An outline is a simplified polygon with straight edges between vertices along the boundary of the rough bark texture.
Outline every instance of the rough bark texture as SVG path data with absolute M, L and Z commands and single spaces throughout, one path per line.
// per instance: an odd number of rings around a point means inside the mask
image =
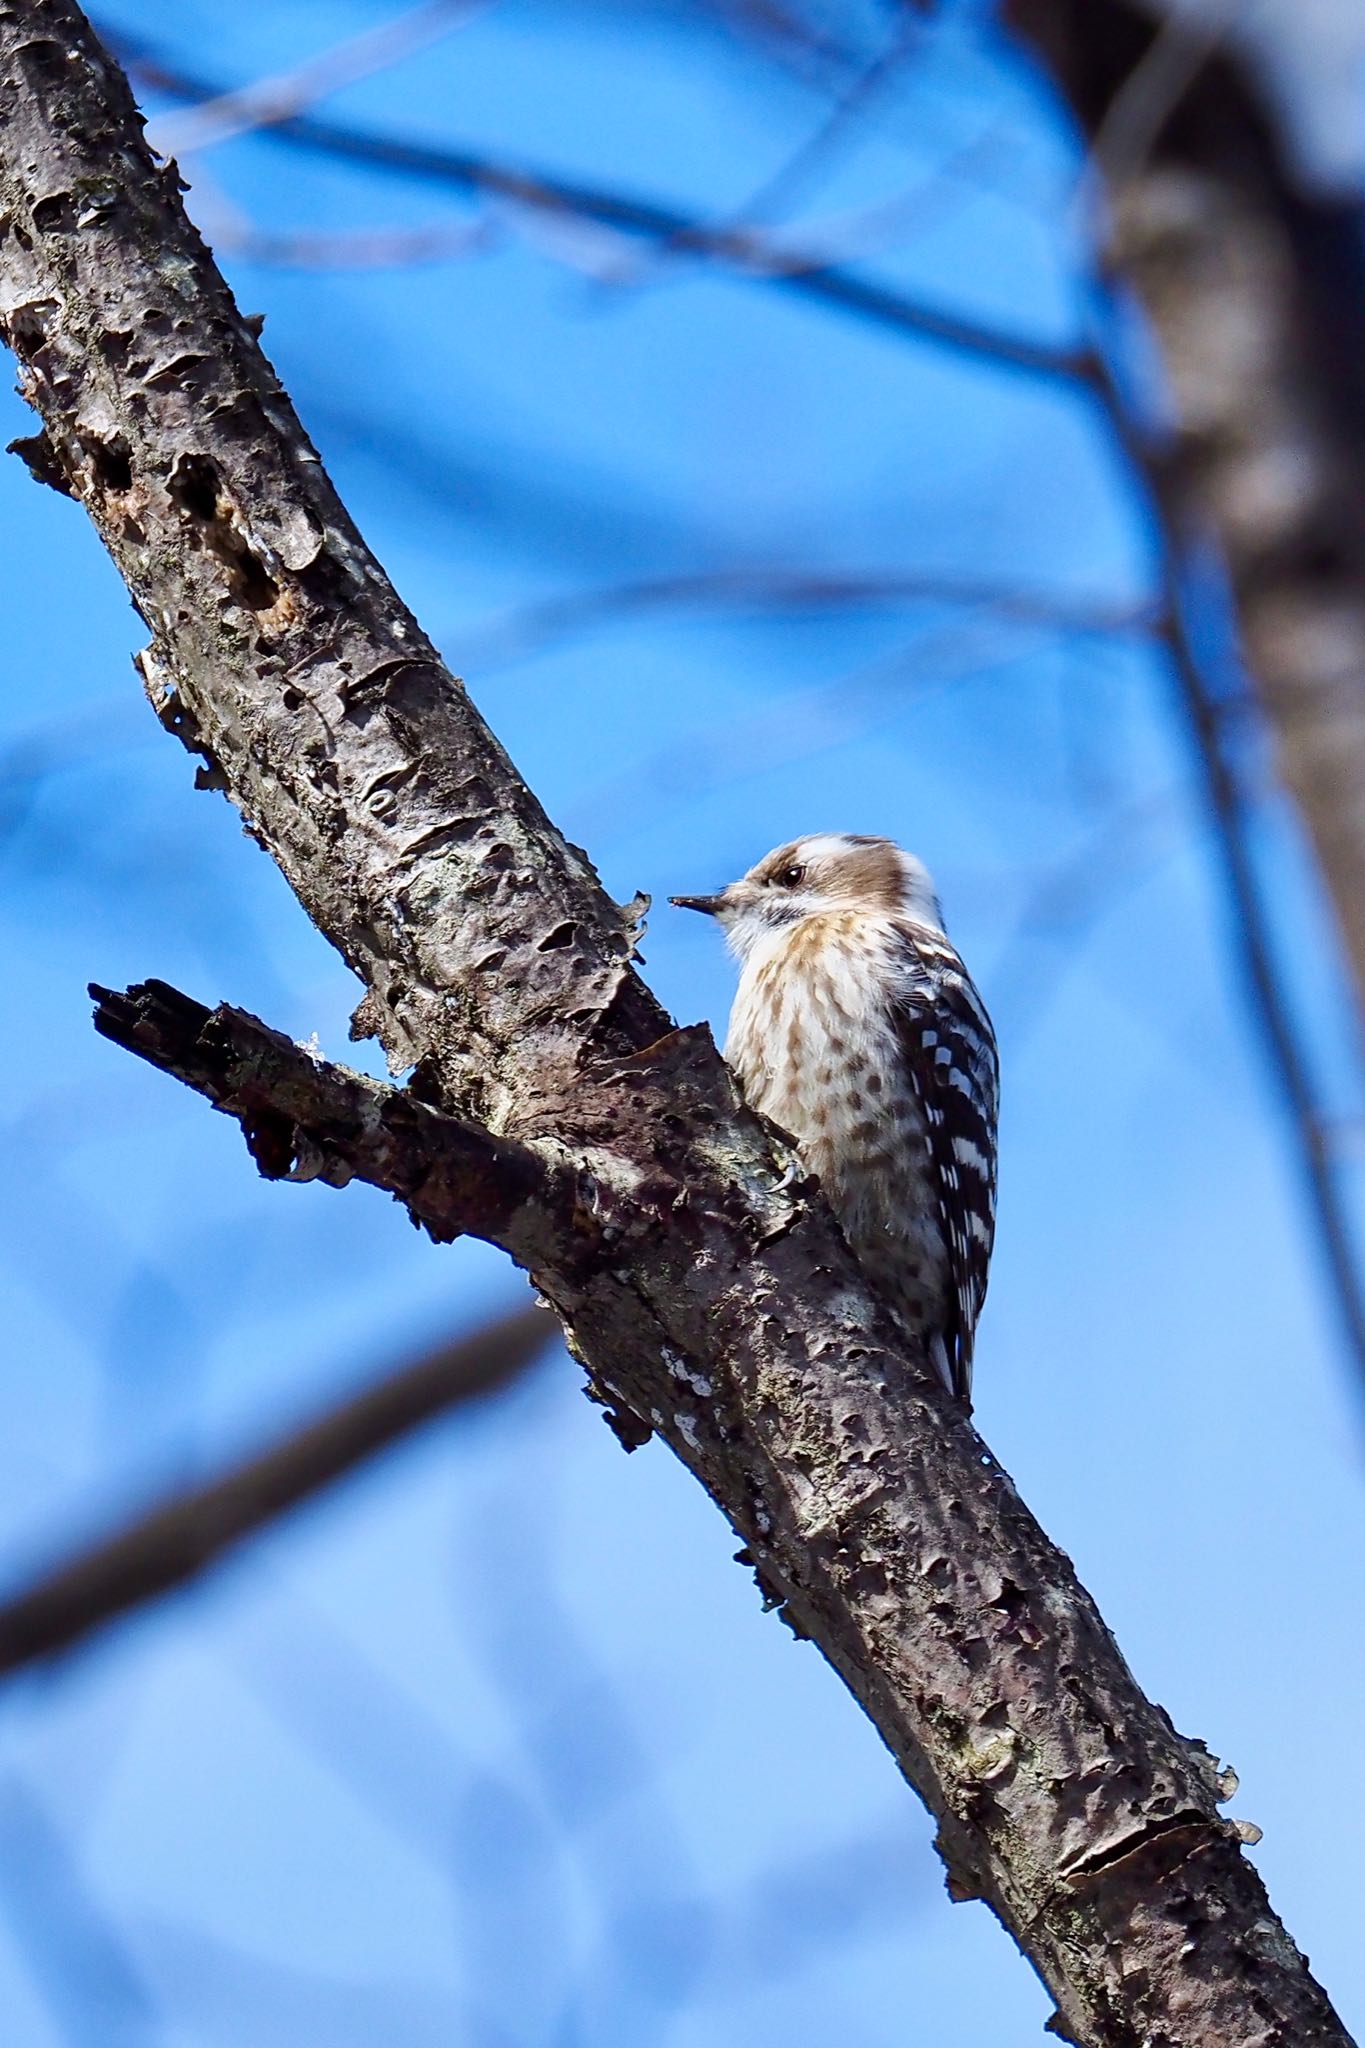
M 1303 189 L 1250 69 L 1239 61 L 1233 16 L 1224 36 L 1208 38 L 1185 86 L 1166 105 L 1154 76 L 1152 126 L 1134 160 L 1121 164 L 1110 192 L 1110 259 L 1138 292 L 1152 320 L 1167 368 L 1177 429 L 1169 484 L 1192 526 L 1217 536 L 1230 574 L 1247 662 L 1276 738 L 1281 776 L 1301 809 L 1337 912 L 1359 994 L 1365 1000 L 1365 260 L 1356 205 Z M 1163 16 L 1138 0 L 1007 0 L 1006 14 L 1046 60 L 1089 137 L 1102 136 L 1111 109 L 1150 51 Z
M 536 1244 L 523 1236 L 524 1220 L 547 1213 L 571 1218 L 576 1205 L 573 1181 L 532 1149 L 445 1114 L 416 1096 L 326 1061 L 244 1012 L 225 1005 L 211 1011 L 162 982 L 152 980 L 120 994 L 92 984 L 97 1031 L 188 1084 L 241 1123 L 251 1154 L 264 1177 L 345 1185 L 356 1178 L 393 1193 L 438 1243 L 469 1234 L 515 1249 L 522 1265 L 529 1264 Z
M 585 857 L 563 844 L 360 543 L 271 372 L 181 210 L 175 176 L 147 156 L 125 86 L 69 0 L 0 0 L 0 318 L 46 426 L 46 460 L 89 509 L 154 636 L 143 667 L 162 718 L 200 753 L 369 988 L 362 1019 L 462 1129 L 474 1121 L 543 1165 L 490 1234 L 532 1267 L 626 1435 L 645 1417 L 703 1482 L 739 1532 L 766 1592 L 839 1669 L 936 1815 L 954 1890 L 989 1900 L 1056 1994 L 1059 2030 L 1096 2048 L 1344 2045 L 1346 2038 L 1218 1807 L 1223 1789 L 1207 1752 L 1182 1738 L 1135 1684 L 1088 1597 L 960 1414 L 874 1302 L 819 1197 L 775 1135 L 744 1110 L 705 1030 L 674 1031 L 630 968 L 630 918 L 605 898 Z

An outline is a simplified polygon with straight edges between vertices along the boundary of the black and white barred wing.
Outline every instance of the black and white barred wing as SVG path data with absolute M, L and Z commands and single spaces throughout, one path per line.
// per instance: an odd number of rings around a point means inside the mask
M 909 1083 L 922 1109 L 944 1244 L 949 1262 L 946 1327 L 941 1333 L 950 1385 L 969 1407 L 975 1326 L 985 1297 L 995 1226 L 999 1063 L 993 1029 L 983 1004 L 957 953 L 940 934 L 907 928 L 903 971 L 897 978 L 896 1025 Z

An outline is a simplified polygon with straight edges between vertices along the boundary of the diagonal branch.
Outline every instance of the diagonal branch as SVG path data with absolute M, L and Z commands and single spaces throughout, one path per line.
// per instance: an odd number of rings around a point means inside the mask
M 1010 585 L 995 580 L 933 571 L 850 571 L 776 564 L 658 575 L 589 588 L 530 602 L 473 629 L 480 669 L 536 650 L 544 641 L 638 613 L 667 608 L 711 607 L 764 612 L 877 609 L 927 604 L 993 615 L 1008 623 L 1045 625 L 1063 634 L 1145 638 L 1162 623 L 1155 608 L 1147 604 Z
M 276 123 L 355 83 L 401 62 L 407 57 L 444 38 L 479 4 L 479 0 L 421 0 L 421 4 L 394 18 L 379 23 L 316 54 L 288 70 L 224 92 L 195 105 L 181 117 L 156 122 L 148 139 L 163 156 L 183 156 Z
M 514 1211 L 518 1245 L 603 1396 L 661 1433 L 731 1519 L 770 1597 L 844 1677 L 935 1814 L 956 1893 L 987 1898 L 1054 1991 L 1058 2029 L 1091 2048 L 1162 2038 L 1196 2048 L 1254 2039 L 1275 2048 L 1346 2048 L 1342 2027 L 1279 1922 L 1219 1803 L 1227 1784 L 1136 1685 L 1093 1604 L 936 1379 L 922 1347 L 874 1299 L 819 1196 L 774 1133 L 745 1110 L 705 1031 L 675 1031 L 631 968 L 635 915 L 608 902 L 585 857 L 557 834 L 356 534 L 263 356 L 183 213 L 176 178 L 148 155 L 126 87 L 70 0 L 0 0 L 0 320 L 42 419 L 52 465 L 90 512 L 154 636 L 142 668 L 163 722 L 197 751 L 369 989 L 359 1019 L 450 1116 L 564 1165 Z
M 57 1567 L 0 1605 L 0 1676 L 68 1650 L 115 1619 L 196 1579 L 240 1545 L 362 1464 L 453 1408 L 504 1386 L 544 1351 L 555 1329 L 544 1312 L 528 1306 L 434 1351 L 291 1432 L 219 1477 L 152 1508 L 105 1540 Z
M 253 1159 L 265 1178 L 323 1182 L 341 1188 L 356 1178 L 393 1194 L 438 1243 L 469 1233 L 515 1251 L 521 1248 L 516 1219 L 529 1203 L 572 1209 L 572 1192 L 557 1189 L 553 1171 L 534 1149 L 451 1117 L 412 1094 L 329 1062 L 244 1012 L 223 1004 L 213 1011 L 155 979 L 120 994 L 92 984 L 96 1031 L 187 1084 L 240 1123 Z

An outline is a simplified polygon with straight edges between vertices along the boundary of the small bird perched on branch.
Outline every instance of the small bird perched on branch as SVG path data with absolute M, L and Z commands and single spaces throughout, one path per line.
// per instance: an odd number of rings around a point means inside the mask
M 932 1356 L 949 1389 L 970 1410 L 972 1353 L 994 1236 L 999 1068 L 993 1029 L 971 979 L 947 937 L 931 880 L 921 862 L 885 838 L 821 833 L 781 846 L 715 896 L 672 896 L 673 904 L 716 916 L 742 965 L 724 1053 L 750 1104 L 792 1136 L 805 1163 L 818 1176 L 842 1229 L 880 1295 L 912 1329 L 926 1333 Z

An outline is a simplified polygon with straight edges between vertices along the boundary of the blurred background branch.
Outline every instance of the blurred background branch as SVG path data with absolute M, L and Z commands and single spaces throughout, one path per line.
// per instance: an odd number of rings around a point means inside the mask
M 1249 670 L 1275 737 L 1278 767 L 1312 835 L 1360 995 L 1365 995 L 1365 463 L 1365 251 L 1358 195 L 1318 185 L 1294 151 L 1292 86 L 1272 100 L 1232 8 L 1191 10 L 1119 0 L 1010 0 L 1009 16 L 1042 53 L 1096 146 L 1108 190 L 1102 230 L 1110 268 L 1140 298 L 1162 347 L 1171 405 L 1161 500 L 1187 546 L 1208 535 L 1222 548 Z
M 835 267 L 825 252 L 784 247 L 759 230 L 711 223 L 646 199 L 497 160 L 474 151 L 372 133 L 319 116 L 291 113 L 259 125 L 304 150 L 427 184 L 441 185 L 506 203 L 517 213 L 551 223 L 586 223 L 620 237 L 641 237 L 672 256 L 717 263 L 725 272 L 836 306 L 844 311 L 1001 367 L 1049 379 L 1071 380 L 1085 374 L 1082 356 L 961 317 Z M 223 89 L 111 33 L 106 38 L 137 83 L 196 105 L 212 105 L 223 98 Z
M 409 1435 L 461 1404 L 501 1390 L 559 1338 L 547 1311 L 530 1306 L 507 1314 L 467 1335 L 440 1345 L 239 1462 L 216 1478 L 178 1493 L 0 1603 L 0 1675 L 12 1674 L 32 1663 L 65 1652 L 113 1620 L 198 1578 L 245 1542 Z

